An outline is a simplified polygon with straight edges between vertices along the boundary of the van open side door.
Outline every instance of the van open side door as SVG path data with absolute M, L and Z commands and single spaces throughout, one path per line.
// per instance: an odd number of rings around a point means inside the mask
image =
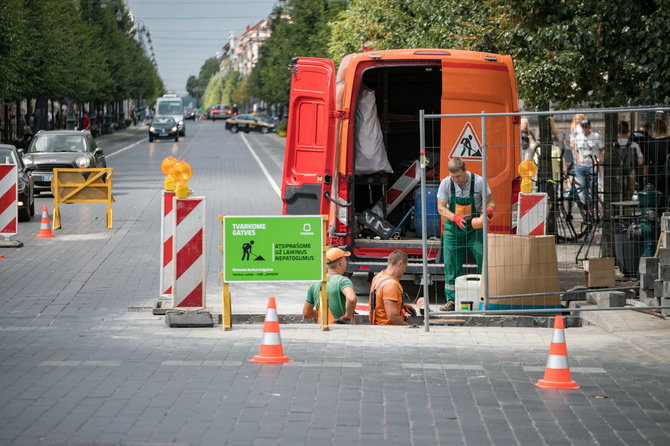
M 336 71 L 332 60 L 315 58 L 293 58 L 290 67 L 292 80 L 290 94 L 288 124 L 282 187 L 283 215 L 306 214 L 329 214 L 330 203 L 323 195 L 331 189 L 334 166 L 334 156 L 336 136 L 335 89 Z

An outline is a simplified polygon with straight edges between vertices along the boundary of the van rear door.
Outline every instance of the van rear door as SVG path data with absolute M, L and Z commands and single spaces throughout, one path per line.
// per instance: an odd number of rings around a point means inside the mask
M 313 58 L 295 58 L 291 63 L 292 78 L 289 105 L 289 113 L 282 185 L 283 214 L 328 214 L 330 205 L 324 195 L 331 188 L 334 166 L 334 156 L 336 135 L 335 92 L 335 82 L 336 74 L 333 60 Z

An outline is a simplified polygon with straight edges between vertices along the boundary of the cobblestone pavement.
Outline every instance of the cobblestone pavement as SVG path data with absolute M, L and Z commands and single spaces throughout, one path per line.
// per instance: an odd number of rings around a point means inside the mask
M 327 333 L 312 325 L 282 325 L 284 351 L 294 362 L 278 365 L 262 365 L 246 362 L 258 352 L 262 325 L 237 325 L 229 333 L 219 329 L 171 329 L 149 311 L 156 298 L 158 285 L 160 162 L 165 156 L 185 157 L 195 167 L 191 189 L 208 197 L 208 223 L 216 221 L 217 214 L 258 214 L 279 213 L 279 200 L 268 178 L 279 184 L 282 142 L 273 135 L 243 135 L 225 133 L 222 123 L 189 123 L 186 138 L 177 143 L 135 143 L 146 136 L 140 128 L 101 140 L 107 155 L 123 150 L 108 160 L 114 170 L 114 230 L 104 230 L 104 205 L 67 205 L 62 208 L 63 229 L 51 240 L 35 239 L 40 219 L 18 225 L 24 248 L 0 250 L 5 257 L 0 263 L 0 445 L 154 445 L 161 444 L 198 445 L 485 444 L 670 445 L 670 335 L 665 321 L 628 323 L 620 330 L 590 326 L 565 330 L 573 378 L 583 387 L 579 390 L 540 390 L 533 385 L 543 374 L 552 333 L 551 328 L 431 327 L 431 332 L 405 327 L 335 326 Z M 290 284 L 234 290 L 234 297 L 263 307 L 268 295 L 276 295 L 280 313 L 291 312 L 303 299 L 305 289 Z M 221 239 L 213 222 L 208 233 L 210 298 L 218 299 L 216 246 Z M 37 207 L 52 203 L 49 197 L 39 197 Z M 262 174 L 252 149 L 269 174 Z

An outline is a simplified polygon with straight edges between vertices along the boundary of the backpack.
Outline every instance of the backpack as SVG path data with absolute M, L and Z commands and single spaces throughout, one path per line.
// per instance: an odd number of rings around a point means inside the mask
M 620 165 L 625 173 L 630 172 L 635 166 L 635 156 L 634 151 L 631 146 L 632 142 L 632 138 L 628 138 L 625 146 L 621 146 L 617 140 L 617 144 L 619 147 L 619 157 Z

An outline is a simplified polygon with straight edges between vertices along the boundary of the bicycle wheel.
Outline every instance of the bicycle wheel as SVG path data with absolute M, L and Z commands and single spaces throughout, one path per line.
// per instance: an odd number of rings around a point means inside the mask
M 566 243 L 575 242 L 584 236 L 584 232 L 585 226 L 579 213 L 580 212 L 575 212 L 577 207 L 571 200 L 565 200 L 557 203 L 557 208 L 555 213 L 556 217 L 556 237 L 558 243 Z

